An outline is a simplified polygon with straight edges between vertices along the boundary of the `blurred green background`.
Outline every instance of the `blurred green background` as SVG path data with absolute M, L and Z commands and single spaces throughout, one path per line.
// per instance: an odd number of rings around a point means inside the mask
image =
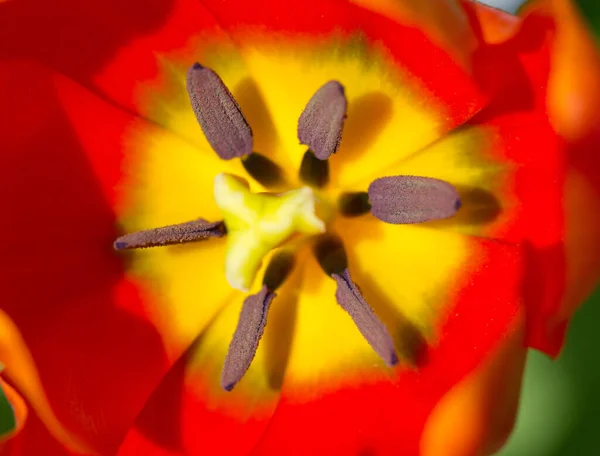
M 508 443 L 498 456 L 600 456 L 600 289 L 576 314 L 569 330 L 566 347 L 556 362 L 537 352 L 530 352 L 526 369 L 522 398 L 516 428 Z M 596 37 L 600 39 L 600 0 L 578 0 L 579 5 L 596 33 Z M 514 12 L 522 2 L 518 0 L 487 0 L 486 3 Z
M 556 362 L 537 352 L 530 351 L 526 369 L 521 402 L 516 428 L 507 445 L 498 455 L 503 456 L 593 456 L 600 455 L 600 349 L 600 289 L 576 314 L 569 331 L 566 347 Z

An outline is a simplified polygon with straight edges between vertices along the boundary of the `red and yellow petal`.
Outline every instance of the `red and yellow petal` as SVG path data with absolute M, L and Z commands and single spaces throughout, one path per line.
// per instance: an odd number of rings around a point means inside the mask
M 461 456 L 475 454 L 494 454 L 504 445 L 514 426 L 519 402 L 526 351 L 524 336 L 523 321 L 512 328 L 507 336 L 482 365 L 453 387 L 435 407 L 428 419 L 420 441 L 420 454 L 424 456 Z
M 186 357 L 167 376 L 148 403 L 121 448 L 119 454 L 175 455 L 214 452 L 225 454 L 362 454 L 417 454 L 420 447 L 425 445 L 431 452 L 431 428 L 443 428 L 458 401 L 475 416 L 485 417 L 492 426 L 484 430 L 474 419 L 465 430 L 464 443 L 479 448 L 488 448 L 504 437 L 514 417 L 514 400 L 523 365 L 523 309 L 520 297 L 522 273 L 519 249 L 498 243 L 474 238 L 466 242 L 468 255 L 456 277 L 449 277 L 451 291 L 433 296 L 417 296 L 425 292 L 414 284 L 414 279 L 398 272 L 406 289 L 415 291 L 407 298 L 442 308 L 429 332 L 429 347 L 421 347 L 417 368 L 409 367 L 405 357 L 400 368 L 391 371 L 384 368 L 352 323 L 335 302 L 333 282 L 320 272 L 314 260 L 306 258 L 274 302 L 266 332 L 251 368 L 240 384 L 229 394 L 218 389 L 218 377 L 226 346 L 239 312 L 239 302 L 224 309 L 196 342 Z M 360 272 L 355 277 L 369 301 L 400 340 L 407 327 L 398 325 L 400 312 L 407 311 L 408 319 L 415 316 L 406 300 L 390 302 Z M 492 373 L 510 372 L 505 407 L 491 408 L 491 402 L 501 400 Z M 369 267 L 376 275 L 390 264 L 375 266 L 371 260 Z M 418 343 L 415 332 L 409 332 L 407 342 Z M 357 244 L 349 237 L 348 248 L 352 252 Z M 407 253 L 405 263 L 414 262 L 415 255 Z M 463 393 L 455 392 L 455 384 L 464 384 Z M 279 388 L 283 388 L 281 401 L 277 403 Z
M 6 154 L 0 184 L 6 195 L 15 195 L 5 200 L 11 217 L 0 229 L 1 234 L 12 242 L 3 246 L 2 309 L 14 320 L 28 346 L 49 403 L 60 424 L 98 452 L 113 452 L 159 381 L 211 318 L 230 293 L 222 273 L 223 243 L 216 242 L 198 250 L 193 248 L 167 249 L 159 254 L 124 257 L 113 252 L 112 243 L 121 232 L 118 227 L 132 228 L 216 215 L 211 195 L 210 159 L 186 159 L 194 154 L 189 145 L 176 136 L 117 109 L 66 78 L 32 63 L 5 62 L 1 72 L 4 104 L 2 136 Z M 165 180 L 148 178 L 163 162 L 162 147 L 181 158 L 173 161 L 177 178 L 167 182 L 171 193 L 163 195 Z M 177 195 L 188 202 L 181 208 L 172 204 Z
M 166 18 L 175 8 L 173 0 L 146 0 L 124 4 L 118 0 L 107 0 L 82 3 L 77 0 L 60 0 L 49 2 L 42 0 L 28 0 L 26 1 L 10 1 L 3 4 L 0 16 L 0 56 L 1 60 L 12 59 L 32 59 L 58 71 L 86 85 L 90 84 L 94 75 L 105 65 L 124 44 L 139 37 L 153 33 L 164 24 Z
M 429 346 L 417 357 L 417 368 L 410 368 L 404 360 L 396 370 L 388 370 L 381 364 L 346 315 L 338 307 L 329 278 L 315 283 L 312 273 L 318 266 L 306 268 L 305 289 L 298 303 L 297 324 L 280 403 L 265 434 L 253 454 L 397 454 L 418 454 L 422 432 L 432 410 L 453 386 L 472 372 L 522 325 L 521 278 L 520 254 L 517 249 L 490 241 L 472 239 L 468 244 L 468 260 L 464 262 L 443 305 L 435 299 L 444 299 L 444 294 L 433 296 L 422 295 L 419 299 L 445 309 L 434 317 Z M 412 335 L 405 323 L 415 316 L 410 312 L 398 317 L 409 303 L 389 300 L 384 296 L 385 290 L 368 282 L 364 273 L 355 278 L 368 300 L 398 337 Z M 373 254 L 367 268 L 373 276 L 392 266 L 390 262 L 378 266 L 380 256 Z M 395 279 L 417 295 L 423 291 L 413 285 L 411 278 L 399 274 Z M 404 318 L 405 326 L 394 325 L 393 318 Z M 497 393 L 494 389 L 486 388 L 486 398 Z M 414 255 L 406 255 L 404 263 L 414 261 Z M 396 255 L 396 262 L 401 267 L 404 259 Z M 355 244 L 349 241 L 348 249 L 353 251 Z M 379 310 L 389 307 L 387 314 Z M 430 267 L 435 268 L 434 257 Z
M 446 231 L 486 237 L 528 246 L 530 265 L 526 289 L 527 297 L 527 341 L 537 347 L 553 353 L 562 343 L 562 334 L 557 333 L 555 317 L 561 311 L 565 288 L 565 220 L 563 197 L 567 176 L 564 142 L 556 135 L 544 115 L 537 110 L 534 96 L 527 93 L 527 80 L 514 77 L 524 96 L 514 98 L 513 84 L 507 84 L 500 93 L 500 100 L 492 102 L 488 107 L 463 126 L 416 154 L 406 157 L 399 157 L 395 164 L 384 171 L 386 175 L 418 175 L 439 178 L 457 186 L 463 204 L 458 214 L 451 219 L 426 223 L 428 227 Z M 364 191 L 370 182 L 366 180 L 354 189 Z M 382 231 L 363 227 L 364 232 Z M 407 232 L 416 228 L 404 227 Z
M 300 260 L 291 276 L 278 292 L 269 309 L 268 322 L 257 352 L 248 371 L 231 392 L 224 391 L 220 385 L 220 375 L 230 341 L 238 320 L 244 295 L 239 292 L 233 293 L 229 303 L 214 318 L 210 325 L 201 334 L 178 364 L 169 372 L 148 402 L 119 450 L 119 455 L 143 454 L 151 456 L 185 454 L 250 454 L 268 427 L 278 401 L 296 325 L 296 302 L 303 291 L 299 286 L 304 271 Z
M 352 109 L 348 114 L 348 131 L 355 131 L 354 136 L 343 141 L 342 148 L 333 161 L 334 175 L 341 185 L 355 179 L 351 169 L 362 169 L 371 175 L 381 163 L 381 157 L 393 157 L 388 152 L 392 146 L 400 154 L 408 154 L 435 140 L 479 111 L 487 99 L 474 79 L 454 62 L 450 55 L 431 43 L 424 32 L 343 1 L 281 3 L 274 1 L 248 3 L 236 1 L 199 3 L 186 0 L 178 0 L 162 26 L 153 33 L 128 41 L 94 78 L 93 85 L 116 102 L 162 125 L 202 148 L 209 149 L 190 109 L 185 88 L 185 70 L 195 61 L 200 61 L 218 72 L 237 98 L 254 131 L 256 150 L 273 158 L 284 167 L 297 169 L 304 150 L 298 143 L 296 134 L 297 120 L 305 104 L 317 88 L 329 79 L 339 79 L 346 87 Z M 392 130 L 404 140 L 399 144 L 384 141 Z M 357 166 L 345 166 L 352 160 Z

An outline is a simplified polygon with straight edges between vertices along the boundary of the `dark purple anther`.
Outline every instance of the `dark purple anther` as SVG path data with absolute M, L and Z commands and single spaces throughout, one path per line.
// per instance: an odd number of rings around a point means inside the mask
M 221 237 L 225 235 L 226 231 L 223 222 L 209 222 L 203 219 L 199 219 L 189 222 L 152 229 L 135 232 L 119 237 L 113 244 L 116 250 L 144 248 L 186 243 L 198 241 L 213 237 Z
M 461 205 L 459 195 L 455 187 L 445 181 L 433 178 L 416 176 L 394 176 L 380 178 L 372 182 L 368 190 L 369 201 L 371 205 L 371 213 L 380 220 L 393 224 L 412 224 L 448 218 L 453 216 Z
M 274 292 L 269 290 L 264 284 L 261 290 L 258 294 L 248 296 L 244 301 L 237 326 L 229 347 L 222 372 L 221 379 L 221 386 L 227 391 L 231 391 L 234 387 L 241 379 L 248 369 L 255 355 L 266 325 L 268 312 L 271 302 L 276 296 Z
M 298 137 L 301 143 L 308 146 L 319 160 L 325 160 L 332 154 L 336 152 L 340 144 L 344 122 L 346 116 L 347 104 L 343 86 L 338 81 L 330 81 L 317 90 L 308 102 L 298 121 Z
M 354 283 L 351 278 L 347 268 L 342 274 L 332 274 L 332 278 L 336 281 L 337 285 L 336 298 L 341 307 L 350 315 L 360 332 L 374 350 L 383 360 L 388 366 L 393 367 L 398 363 L 398 358 L 393 341 L 386 327 L 376 315 Z
M 227 160 L 248 155 L 253 151 L 253 135 L 250 127 L 233 96 L 217 74 L 212 70 L 196 63 L 188 70 L 187 81 L 187 88 L 193 110 L 207 140 L 221 159 Z

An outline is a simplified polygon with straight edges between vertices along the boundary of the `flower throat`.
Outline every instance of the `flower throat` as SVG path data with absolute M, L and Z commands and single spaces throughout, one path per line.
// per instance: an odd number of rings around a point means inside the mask
M 307 147 L 297 176 L 306 186 L 290 189 L 282 169 L 267 157 L 254 151 L 252 130 L 234 97 L 218 75 L 212 70 L 196 63 L 187 72 L 187 87 L 192 109 L 208 142 L 222 160 L 240 159 L 249 176 L 271 192 L 252 193 L 247 181 L 238 176 L 223 173 L 215 176 L 214 197 L 224 219 L 210 222 L 200 218 L 178 224 L 135 232 L 119 237 L 113 245 L 116 250 L 146 248 L 194 242 L 227 236 L 227 250 L 224 272 L 232 288 L 248 291 L 254 282 L 264 258 L 275 249 L 263 276 L 260 291 L 246 298 L 224 362 L 221 378 L 221 386 L 228 392 L 241 380 L 253 360 L 267 322 L 268 311 L 277 291 L 295 267 L 294 252 L 300 243 L 309 243 L 322 269 L 336 284 L 336 300 L 352 319 L 360 333 L 384 362 L 391 367 L 398 363 L 398 355 L 389 331 L 365 300 L 359 288 L 352 280 L 346 255 L 341 239 L 325 229 L 330 210 L 318 191 L 329 183 L 329 157 L 339 150 L 348 106 L 343 85 L 337 81 L 326 82 L 315 92 L 299 115 L 297 134 L 300 143 Z M 410 224 L 452 217 L 461 206 L 457 190 L 446 181 L 420 176 L 389 176 L 375 179 L 366 191 L 341 193 L 333 211 L 342 216 L 373 216 L 385 223 Z

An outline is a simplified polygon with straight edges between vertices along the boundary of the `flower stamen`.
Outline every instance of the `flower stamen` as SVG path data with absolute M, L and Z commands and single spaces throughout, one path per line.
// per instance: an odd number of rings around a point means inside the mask
M 289 251 L 281 251 L 274 255 L 265 272 L 262 288 L 258 293 L 247 297 L 244 301 L 236 329 L 232 338 L 224 364 L 221 377 L 221 386 L 227 391 L 231 391 L 235 385 L 239 382 L 248 369 L 255 355 L 266 326 L 268 310 L 272 301 L 276 296 L 275 290 L 280 286 L 289 275 L 294 265 L 294 257 Z
M 318 89 L 308 102 L 298 121 L 298 136 L 300 143 L 308 146 L 319 160 L 325 160 L 338 150 L 341 141 L 344 122 L 346 117 L 347 103 L 343 86 L 337 81 L 329 81 Z
M 377 179 L 370 184 L 368 191 L 369 201 L 372 207 L 371 212 L 376 218 L 391 224 L 412 224 L 448 218 L 456 214 L 461 205 L 460 197 L 455 187 L 445 181 L 433 178 L 417 176 L 391 176 Z
M 200 219 L 173 225 L 130 233 L 120 237 L 115 241 L 113 245 L 116 250 L 145 248 L 195 242 L 205 240 L 212 237 L 216 238 L 223 237 L 226 233 L 226 229 L 223 221 L 213 222 L 209 222 L 201 218 Z
M 239 382 L 249 367 L 255 356 L 261 338 L 264 332 L 267 320 L 267 316 L 271 301 L 275 298 L 276 294 L 268 289 L 267 285 L 263 285 L 259 293 L 247 297 L 244 301 L 236 329 L 232 338 L 224 364 L 221 377 L 221 386 L 227 391 L 231 391 L 235 385 Z
M 398 358 L 392 337 L 386 327 L 366 301 L 355 283 L 351 279 L 347 263 L 347 257 L 340 239 L 332 235 L 322 235 L 315 243 L 314 250 L 317 260 L 323 269 L 337 283 L 336 298 L 337 302 L 349 315 L 364 338 L 388 366 L 393 367 L 398 363 Z
M 187 76 L 187 88 L 193 111 L 207 140 L 220 158 L 226 160 L 251 154 L 253 150 L 253 136 L 251 128 L 233 96 L 221 79 L 214 71 L 196 63 L 189 70 Z
M 337 282 L 336 298 L 340 306 L 350 315 L 358 329 L 377 354 L 383 359 L 387 366 L 392 367 L 398 363 L 398 357 L 393 340 L 386 327 L 383 323 L 376 315 L 364 298 L 356 285 L 352 280 L 348 268 L 341 275 L 333 274 L 330 276 Z

